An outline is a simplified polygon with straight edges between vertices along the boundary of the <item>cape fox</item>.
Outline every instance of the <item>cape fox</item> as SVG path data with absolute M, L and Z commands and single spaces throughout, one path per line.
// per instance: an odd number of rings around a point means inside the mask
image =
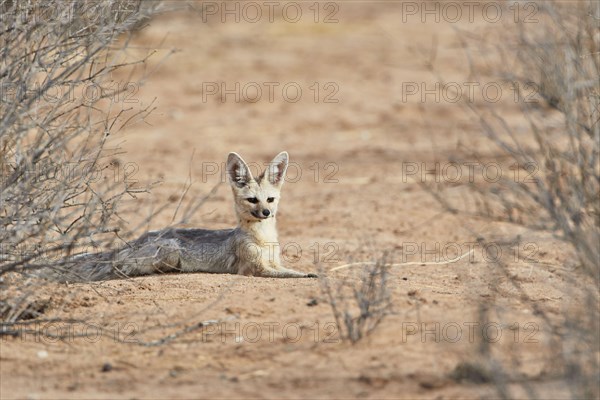
M 278 154 L 269 164 L 268 168 L 258 177 L 253 177 L 248 166 L 240 156 L 233 152 L 229 154 L 226 165 L 228 180 L 232 189 L 238 224 L 237 228 L 221 230 L 189 229 L 169 229 L 147 232 L 124 249 L 112 252 L 78 256 L 73 267 L 60 280 L 102 280 L 170 272 L 194 272 L 227 273 L 263 277 L 288 278 L 315 278 L 316 274 L 309 274 L 285 268 L 281 265 L 276 224 L 277 208 L 289 158 L 288 153 L 284 151 Z

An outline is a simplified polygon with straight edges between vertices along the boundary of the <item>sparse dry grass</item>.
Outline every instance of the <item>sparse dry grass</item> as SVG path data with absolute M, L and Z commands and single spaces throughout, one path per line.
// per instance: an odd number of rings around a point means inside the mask
M 322 292 L 331 310 L 338 329 L 338 336 L 344 341 L 355 343 L 372 333 L 392 310 L 392 300 L 389 286 L 389 269 L 391 264 L 388 254 L 384 253 L 372 263 L 358 263 L 360 268 L 356 270 L 358 275 L 346 274 L 342 277 L 328 276 L 326 271 L 321 267 L 319 272 Z

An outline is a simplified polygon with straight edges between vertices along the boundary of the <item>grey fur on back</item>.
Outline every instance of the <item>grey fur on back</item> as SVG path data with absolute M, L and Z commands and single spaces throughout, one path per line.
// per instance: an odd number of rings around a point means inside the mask
M 93 281 L 113 279 L 160 273 L 179 272 L 235 272 L 233 266 L 236 261 L 235 246 L 232 246 L 235 234 L 235 229 L 218 230 L 194 229 L 167 229 L 165 230 L 148 232 L 122 249 L 103 253 L 78 255 L 69 260 L 72 265 L 67 272 L 60 277 L 60 281 Z

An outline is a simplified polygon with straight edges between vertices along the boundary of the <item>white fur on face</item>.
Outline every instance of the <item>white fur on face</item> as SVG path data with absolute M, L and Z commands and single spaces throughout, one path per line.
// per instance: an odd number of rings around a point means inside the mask
M 263 210 L 269 210 L 269 218 L 275 217 L 279 201 L 281 186 L 283 184 L 285 173 L 287 169 L 289 156 L 286 152 L 280 152 L 269 164 L 266 171 L 256 180 L 252 175 L 247 165 L 239 155 L 235 153 L 230 153 L 227 163 L 227 171 L 231 187 L 233 191 L 235 203 L 235 208 L 239 218 L 251 220 L 263 220 Z M 267 201 L 272 198 L 271 202 Z

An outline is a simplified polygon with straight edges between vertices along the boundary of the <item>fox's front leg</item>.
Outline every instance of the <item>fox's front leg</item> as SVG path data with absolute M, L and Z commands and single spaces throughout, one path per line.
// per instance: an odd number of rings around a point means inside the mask
M 317 274 L 308 274 L 293 270 L 282 267 L 274 268 L 270 267 L 266 267 L 259 270 L 257 276 L 263 277 L 284 278 L 317 278 Z

